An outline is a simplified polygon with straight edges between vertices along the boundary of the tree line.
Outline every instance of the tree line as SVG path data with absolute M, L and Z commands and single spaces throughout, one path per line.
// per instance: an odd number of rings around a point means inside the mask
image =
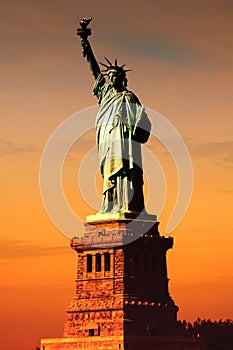
M 181 328 L 185 333 L 188 336 L 199 338 L 204 342 L 205 350 L 233 350 L 233 320 L 229 319 L 223 320 L 221 319 L 217 321 L 213 321 L 210 319 L 205 319 L 197 318 L 197 320 L 192 323 L 185 321 L 187 320 L 178 321 Z

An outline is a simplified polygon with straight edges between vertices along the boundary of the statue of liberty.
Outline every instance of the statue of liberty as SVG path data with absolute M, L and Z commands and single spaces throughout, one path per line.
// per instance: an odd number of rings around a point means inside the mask
M 107 57 L 105 63 L 99 63 L 105 68 L 101 70 L 92 50 L 88 37 L 91 33 L 91 29 L 87 27 L 91 19 L 84 19 L 80 22 L 81 28 L 77 29 L 77 33 L 81 38 L 81 43 L 83 55 L 87 60 L 92 74 L 95 81 L 93 91 L 98 100 L 99 106 L 99 111 L 96 117 L 96 139 L 99 153 L 100 169 L 103 179 L 102 203 L 99 212 L 102 213 L 127 213 L 138 214 L 145 210 L 143 190 L 143 177 L 141 147 L 141 143 L 145 143 L 149 137 L 151 125 L 144 108 L 135 94 L 127 89 L 127 82 L 125 65 L 119 65 L 116 59 L 113 64 Z

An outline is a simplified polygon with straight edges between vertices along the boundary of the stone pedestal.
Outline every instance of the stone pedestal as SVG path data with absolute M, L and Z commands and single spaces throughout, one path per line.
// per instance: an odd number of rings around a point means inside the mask
M 194 340 L 179 336 L 179 331 L 177 321 L 177 314 L 178 308 L 169 294 L 166 261 L 166 253 L 173 245 L 173 239 L 160 236 L 155 216 L 146 216 L 138 218 L 126 217 L 125 215 L 114 219 L 106 216 L 99 217 L 89 216 L 88 221 L 85 225 L 85 233 L 81 238 L 74 237 L 71 242 L 71 247 L 77 252 L 78 262 L 76 285 L 76 292 L 67 309 L 68 318 L 65 325 L 63 338 L 53 339 L 41 339 L 41 350 L 70 349 L 90 350 L 105 349 L 144 350 L 156 349 L 161 350 L 200 350 L 200 344 Z

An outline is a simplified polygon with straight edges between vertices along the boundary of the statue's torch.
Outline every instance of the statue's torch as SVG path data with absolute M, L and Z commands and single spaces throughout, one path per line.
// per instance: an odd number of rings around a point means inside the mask
M 91 34 L 91 29 L 89 28 L 87 28 L 89 24 L 92 19 L 91 16 L 89 19 L 83 18 L 80 22 L 80 28 L 77 29 L 77 35 L 80 36 L 81 40 L 82 50 L 83 56 L 84 58 L 87 54 L 87 49 L 88 43 L 87 39 Z

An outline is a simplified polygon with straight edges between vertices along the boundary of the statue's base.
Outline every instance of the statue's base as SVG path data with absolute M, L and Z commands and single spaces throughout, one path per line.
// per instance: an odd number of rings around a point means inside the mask
M 103 337 L 97 336 L 81 338 L 65 338 L 43 339 L 41 341 L 41 349 L 52 350 L 84 350 L 111 349 L 115 350 L 119 349 L 124 350 L 182 350 L 201 350 L 203 345 L 199 338 L 192 338 L 176 336 L 152 336 L 148 335 L 146 336 L 109 336 Z
M 86 249 L 90 249 L 90 247 L 111 247 L 121 246 L 133 242 L 147 233 L 157 236 L 159 235 L 157 217 L 156 215 L 148 214 L 145 211 L 140 213 L 127 212 L 115 213 L 98 213 L 86 216 L 85 231 L 82 236 L 73 237 L 72 241 L 72 245 L 79 245 Z
M 67 320 L 65 324 L 63 338 L 41 339 L 41 350 L 118 350 L 202 350 L 200 340 L 181 335 L 177 317 L 178 308 L 169 294 L 166 261 L 166 252 L 173 247 L 173 238 L 161 236 L 158 230 L 159 223 L 155 216 L 145 213 L 128 213 L 112 213 L 89 215 L 85 224 L 85 229 L 83 235 L 74 237 L 71 241 L 71 246 L 77 253 L 78 264 L 77 269 L 75 294 L 67 308 Z
M 95 214 L 89 215 L 86 218 L 86 222 L 89 224 L 93 224 L 103 222 L 122 221 L 126 221 L 128 222 L 133 220 L 140 221 L 144 221 L 146 222 L 151 221 L 156 222 L 157 220 L 157 216 L 155 215 L 149 214 L 144 211 L 140 213 L 130 212 L 122 212 L 116 213 L 112 212 L 102 213 L 99 212 Z

